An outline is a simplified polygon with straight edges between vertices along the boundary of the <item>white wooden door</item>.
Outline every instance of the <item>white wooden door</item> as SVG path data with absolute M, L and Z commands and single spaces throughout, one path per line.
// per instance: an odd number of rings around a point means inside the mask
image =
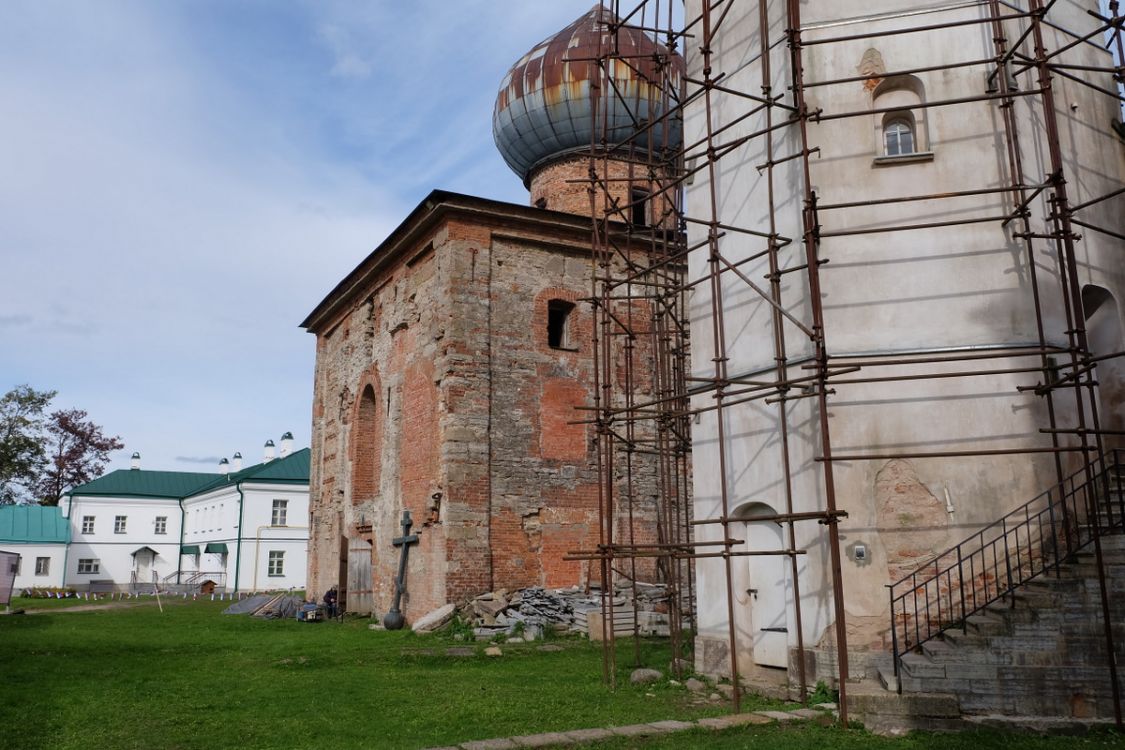
M 787 602 L 789 585 L 788 578 L 787 557 L 780 555 L 747 556 L 749 568 L 749 580 L 748 595 L 751 611 L 753 651 L 755 664 L 787 668 L 788 633 Z M 785 548 L 782 528 L 774 522 L 765 521 L 746 523 L 746 542 L 749 551 L 779 550 Z

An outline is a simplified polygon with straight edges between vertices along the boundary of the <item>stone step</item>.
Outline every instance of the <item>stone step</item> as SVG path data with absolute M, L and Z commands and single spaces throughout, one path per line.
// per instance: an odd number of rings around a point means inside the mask
M 879 666 L 877 669 L 877 675 L 879 683 L 887 690 L 897 693 L 899 689 L 899 679 L 894 673 L 893 666 Z
M 904 655 L 900 660 L 900 675 L 918 678 L 937 677 L 946 677 L 945 665 L 937 663 L 923 654 L 911 653 Z
M 966 618 L 965 619 L 969 631 L 982 635 L 986 635 L 1003 633 L 1006 629 L 1006 624 L 1002 618 L 981 613 L 977 613 Z

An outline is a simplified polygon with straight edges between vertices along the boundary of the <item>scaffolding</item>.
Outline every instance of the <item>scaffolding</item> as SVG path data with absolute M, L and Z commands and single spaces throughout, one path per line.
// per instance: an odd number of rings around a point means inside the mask
M 648 560 L 671 590 L 669 619 L 676 666 L 691 653 L 686 634 L 695 628 L 695 566 L 707 557 L 722 561 L 734 708 L 740 707 L 739 650 L 732 566 L 741 557 L 767 555 L 787 560 L 795 609 L 796 680 L 802 697 L 809 694 L 799 561 L 807 552 L 798 529 L 815 528 L 826 551 L 842 721 L 847 724 L 848 641 L 839 525 L 849 511 L 837 494 L 835 475 L 842 462 L 1018 456 L 1051 460 L 1060 486 L 1077 462 L 1089 488 L 1099 480 L 1099 462 L 1122 431 L 1107 428 L 1099 418 L 1097 367 L 1125 352 L 1092 352 L 1086 329 L 1079 250 L 1087 235 L 1125 242 L 1125 188 L 1112 167 L 1109 184 L 1075 186 L 1070 140 L 1061 136 L 1059 89 L 1071 87 L 1121 106 L 1123 13 L 1118 0 L 1077 16 L 1055 0 L 974 0 L 880 15 L 864 23 L 807 25 L 799 0 L 702 0 L 681 5 L 670 0 L 603 1 L 604 39 L 595 57 L 570 61 L 597 66 L 594 118 L 605 115 L 596 98 L 614 96 L 614 67 L 624 65 L 660 90 L 659 108 L 636 106 L 635 112 L 663 111 L 661 118 L 635 117 L 635 134 L 624 142 L 592 141 L 589 166 L 592 231 L 595 390 L 587 422 L 595 426 L 600 477 L 600 544 L 571 554 L 599 566 L 602 590 L 605 679 L 612 683 L 616 669 L 613 591 L 636 580 L 637 562 Z M 958 346 L 870 353 L 842 352 L 831 345 L 821 287 L 834 251 L 848 237 L 903 242 L 920 232 L 955 233 L 989 224 L 1015 244 L 1038 339 L 1002 347 Z M 936 191 L 919 182 L 917 192 L 828 201 L 819 193 L 816 178 L 824 123 L 892 115 L 902 104 L 835 110 L 826 91 L 903 76 L 978 75 L 980 93 L 911 104 L 928 118 L 984 108 L 996 124 L 995 151 L 1003 183 L 985 178 L 954 191 Z M 889 390 L 908 384 L 999 377 L 1020 380 L 1017 391 L 1037 396 L 1047 417 L 1038 432 L 999 446 L 974 444 L 959 450 L 917 450 L 903 446 L 834 446 L 830 409 L 838 395 L 861 384 Z M 756 457 L 779 465 L 784 510 L 752 521 L 779 523 L 785 530 L 781 549 L 746 551 L 730 504 L 735 493 L 727 446 L 730 419 L 748 408 L 772 410 L 773 454 Z M 823 59 L 842 44 L 940 34 L 972 43 L 941 45 L 941 60 L 921 52 L 909 65 L 824 77 L 809 72 L 811 50 Z M 730 372 L 729 302 L 733 283 L 768 309 L 773 366 L 750 374 Z M 741 224 L 727 223 L 719 206 L 723 167 L 751 149 L 760 156 L 757 220 Z M 692 507 L 692 423 L 703 415 L 717 424 L 712 448 L 719 485 L 718 514 L 695 519 Z M 818 496 L 812 508 L 796 501 L 792 414 L 807 408 L 815 435 Z M 629 479 L 640 461 L 657 467 L 657 538 L 638 539 L 631 521 L 638 498 Z M 755 74 L 723 68 L 723 39 L 734 19 L 756 15 L 756 28 L 738 38 L 757 47 L 739 57 Z M 1097 563 L 1108 655 L 1115 652 L 1098 523 L 1089 524 Z M 661 41 L 667 53 L 638 58 L 616 40 L 628 29 Z M 964 619 L 966 578 L 960 573 L 936 594 Z M 893 591 L 888 630 L 892 638 L 919 624 L 916 617 L 896 609 Z M 1107 664 L 1118 725 L 1121 718 L 1118 674 L 1112 656 Z M 687 118 L 694 123 L 677 149 L 659 148 Z M 693 321 L 699 347 L 710 353 L 707 372 L 691 356 Z M 785 237 L 783 213 L 799 209 L 798 231 Z M 732 257 L 724 242 L 736 237 L 747 250 Z M 886 210 L 877 224 L 863 219 L 871 210 Z M 1075 506 L 1074 514 L 1088 518 L 1102 511 Z M 627 200 L 610 183 L 628 181 Z M 718 527 L 720 534 L 700 539 L 704 526 Z M 917 640 L 894 643 L 894 657 Z M 740 116 L 729 116 L 731 101 L 740 102 Z M 610 162 L 629 164 L 625 178 Z M 1054 318 L 1065 319 L 1065 331 L 1052 328 Z

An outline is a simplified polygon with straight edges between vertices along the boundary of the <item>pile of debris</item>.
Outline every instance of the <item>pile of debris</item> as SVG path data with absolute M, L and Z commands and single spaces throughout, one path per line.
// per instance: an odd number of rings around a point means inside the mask
M 602 595 L 596 586 L 588 589 L 577 587 L 549 590 L 539 587 L 532 587 L 512 592 L 501 590 L 480 595 L 458 609 L 450 604 L 421 618 L 414 626 L 416 632 L 429 632 L 441 628 L 456 616 L 472 627 L 473 634 L 477 640 L 492 640 L 498 637 L 521 637 L 526 640 L 540 639 L 549 630 L 557 633 L 576 632 L 597 639 L 601 638 Z M 669 632 L 668 614 L 669 598 L 667 587 L 661 584 L 631 583 L 625 582 L 616 586 L 612 600 L 614 633 L 618 635 L 632 635 L 635 626 L 641 635 L 667 636 Z
M 239 601 L 224 610 L 222 614 L 249 614 L 256 617 L 268 619 L 286 619 L 295 618 L 303 603 L 302 599 L 297 596 L 282 593 L 280 594 L 258 594 Z

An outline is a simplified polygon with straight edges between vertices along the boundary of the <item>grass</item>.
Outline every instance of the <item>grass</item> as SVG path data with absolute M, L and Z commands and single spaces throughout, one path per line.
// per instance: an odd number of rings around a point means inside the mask
M 724 706 L 691 704 L 686 689 L 664 682 L 644 688 L 628 685 L 633 647 L 624 644 L 618 656 L 620 688 L 612 694 L 601 684 L 601 647 L 581 640 L 560 640 L 561 652 L 541 652 L 535 644 L 504 644 L 502 658 L 483 657 L 484 644 L 456 643 L 447 637 L 370 631 L 365 620 L 312 624 L 221 615 L 228 602 L 166 602 L 163 615 L 154 604 L 94 611 L 69 612 L 53 609 L 0 619 L 0 674 L 4 678 L 0 705 L 0 748 L 289 748 L 301 746 L 388 748 L 422 748 L 486 738 L 722 714 Z M 797 749 L 978 750 L 1125 747 L 1120 734 L 1045 739 L 990 733 L 955 736 L 920 735 L 900 740 L 876 738 L 861 732 L 804 724 L 609 742 L 591 746 L 608 750 L 634 748 Z M 671 657 L 664 643 L 644 643 L 641 661 L 664 670 Z M 448 647 L 473 647 L 475 656 L 457 657 L 445 654 Z
M 21 597 L 12 597 L 10 605 L 12 610 L 36 610 L 69 609 L 79 607 L 114 604 L 126 604 L 135 605 L 150 600 L 149 598 L 139 599 L 126 599 L 118 601 L 105 598 L 97 600 L 88 600 L 76 597 L 62 598 L 49 598 Z M 150 599 L 154 604 L 156 600 Z
M 533 644 L 503 646 L 504 656 L 490 659 L 480 654 L 487 644 L 457 644 L 440 637 L 370 631 L 366 620 L 313 624 L 220 615 L 229 602 L 166 602 L 163 616 L 154 605 L 87 612 L 50 611 L 0 619 L 0 673 L 4 680 L 4 700 L 0 701 L 0 748 L 142 748 L 291 747 L 313 743 L 338 747 L 418 748 L 492 737 L 723 713 L 723 706 L 691 706 L 686 690 L 665 683 L 645 689 L 627 685 L 631 647 L 620 656 L 622 688 L 611 695 L 601 683 L 601 647 L 584 641 L 562 640 L 563 652 L 543 653 Z M 645 663 L 665 669 L 671 657 L 663 644 L 644 644 Z M 468 645 L 478 650 L 474 657 L 447 657 L 446 647 Z

